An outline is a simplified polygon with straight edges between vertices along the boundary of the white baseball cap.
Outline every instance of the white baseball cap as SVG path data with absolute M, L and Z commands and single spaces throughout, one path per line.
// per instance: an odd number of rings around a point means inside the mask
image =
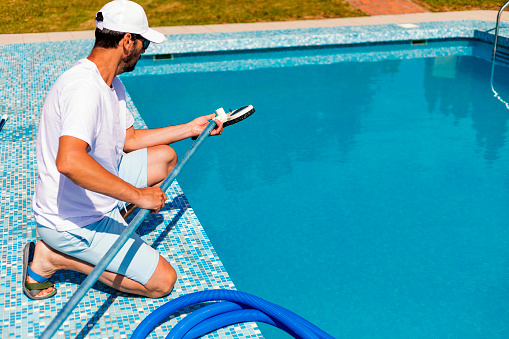
M 96 27 L 101 30 L 105 28 L 113 31 L 129 33 L 139 34 L 144 38 L 155 43 L 161 43 L 164 39 L 164 35 L 148 27 L 148 21 L 144 9 L 138 4 L 134 2 L 126 0 L 115 0 L 104 5 L 96 15 Z M 103 19 L 101 22 L 101 14 Z

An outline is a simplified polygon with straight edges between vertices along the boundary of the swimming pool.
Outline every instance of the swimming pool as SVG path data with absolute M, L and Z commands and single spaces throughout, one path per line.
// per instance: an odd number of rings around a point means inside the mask
M 196 115 L 213 112 L 218 106 L 232 109 L 251 103 L 258 111 L 244 123 L 226 129 L 223 136 L 208 139 L 177 179 L 199 218 L 237 288 L 286 307 L 338 337 L 505 337 L 509 331 L 506 320 L 507 306 L 501 302 L 509 296 L 507 263 L 509 256 L 507 221 L 509 196 L 507 133 L 508 110 L 494 98 L 489 85 L 491 64 L 483 58 L 492 47 L 469 39 L 449 42 L 421 42 L 425 44 L 372 45 L 368 47 L 348 47 L 250 53 L 196 55 L 165 61 L 143 61 L 139 67 L 164 69 L 161 75 L 142 75 L 121 78 L 148 127 L 185 122 Z M 502 97 L 508 98 L 507 68 L 496 67 L 495 85 Z M 264 326 L 262 330 L 267 338 L 284 337 L 283 333 Z M 175 147 L 181 155 L 190 144 L 185 142 Z
M 59 296 L 40 302 L 30 303 L 23 295 L 20 276 L 22 269 L 20 253 L 27 242 L 38 240 L 31 208 L 31 199 L 37 177 L 37 168 L 35 158 L 35 140 L 40 114 L 46 93 L 58 76 L 80 59 L 87 56 L 93 45 L 93 39 L 1 45 L 0 62 L 2 111 L 10 116 L 0 135 L 0 173 L 2 177 L 0 205 L 0 224 L 3 232 L 0 274 L 0 306 L 2 310 L 0 337 L 17 338 L 38 337 L 82 282 L 85 276 L 69 271 L 58 271 L 52 279 L 59 291 Z M 170 300 L 189 293 L 210 289 L 227 289 L 235 287 L 186 197 L 177 183 L 168 190 L 169 199 L 163 213 L 148 217 L 138 230 L 143 239 L 156 248 L 178 271 L 179 279 L 171 296 L 157 300 L 141 298 L 111 290 L 99 284 L 90 290 L 58 332 L 58 337 L 87 338 L 128 338 L 143 319 L 158 307 Z M 369 26 L 344 26 L 246 32 L 167 35 L 168 41 L 160 45 L 151 45 L 146 54 L 206 52 L 225 50 L 351 44 L 391 41 L 412 41 L 418 44 L 428 39 L 473 38 L 489 41 L 495 25 L 493 21 L 463 20 L 440 22 L 415 22 L 411 24 L 395 24 L 371 25 L 380 18 L 373 18 Z M 425 50 L 424 45 L 416 49 L 402 50 L 397 57 L 393 53 L 370 52 L 371 46 L 356 54 L 339 54 L 319 61 L 367 58 L 373 61 L 373 56 L 399 58 L 412 58 L 445 54 L 439 50 Z M 483 329 L 492 326 L 495 330 L 484 330 L 491 337 L 507 338 L 505 323 L 498 327 L 500 315 L 505 313 L 505 304 L 495 310 L 495 298 L 504 299 L 505 287 L 490 283 L 491 294 L 487 299 L 495 318 L 478 325 Z M 207 337 L 236 338 L 262 337 L 255 325 L 248 323 L 229 327 L 212 334 Z M 131 75 L 164 74 L 175 70 L 158 62 L 156 68 L 138 67 Z M 164 338 L 183 314 L 162 324 L 152 332 L 150 338 Z M 456 55 L 475 55 L 488 61 L 490 50 L 457 46 Z M 239 61 L 213 65 L 219 70 L 234 67 L 239 70 L 250 62 Z M 147 126 L 130 100 L 128 105 L 135 118 L 135 127 L 140 128 Z M 455 18 L 472 18 L 476 13 L 457 12 Z M 258 116 L 260 111 L 257 105 L 258 112 L 246 122 L 231 128 L 230 133 Z M 509 36 L 508 24 L 501 24 L 501 35 Z M 330 309 L 319 308 L 311 310 L 320 316 Z M 498 43 L 509 46 L 508 38 L 502 38 Z M 210 69 L 211 64 L 198 64 L 199 68 Z M 405 16 L 398 16 L 398 21 L 415 19 Z M 496 82 L 500 81 L 503 74 L 497 71 Z M 270 338 L 272 333 L 264 328 L 265 337 Z M 498 271 L 488 274 L 491 280 Z M 505 279 L 502 273 L 496 283 Z M 230 101 L 220 103 L 227 108 Z M 484 296 L 473 293 L 478 300 Z M 217 108 L 206 106 L 207 111 Z M 225 136 L 212 140 L 225 140 Z M 287 64 L 298 63 L 293 59 Z M 207 232 L 212 228 L 206 224 Z

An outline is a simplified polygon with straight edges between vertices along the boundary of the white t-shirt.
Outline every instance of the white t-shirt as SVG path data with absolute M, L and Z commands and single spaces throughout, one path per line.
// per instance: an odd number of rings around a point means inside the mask
M 120 80 L 115 77 L 111 89 L 104 81 L 94 63 L 87 59 L 82 59 L 60 77 L 50 90 L 44 104 L 37 139 L 37 161 L 39 174 L 33 201 L 33 208 L 36 220 L 39 224 L 60 231 L 68 230 L 88 225 L 99 220 L 119 202 L 111 197 L 85 189 L 75 184 L 57 170 L 56 161 L 60 136 L 70 136 L 81 139 L 89 145 L 88 152 L 97 162 L 110 172 L 118 176 L 118 168 L 122 155 L 127 129 L 133 125 L 134 119 L 127 108 L 125 89 Z

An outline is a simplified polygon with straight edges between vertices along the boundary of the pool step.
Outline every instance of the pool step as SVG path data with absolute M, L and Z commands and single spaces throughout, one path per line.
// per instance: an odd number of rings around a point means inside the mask
M 497 63 L 502 63 L 506 65 L 509 65 L 509 50 L 504 48 L 497 48 L 496 55 L 496 59 L 495 59 Z

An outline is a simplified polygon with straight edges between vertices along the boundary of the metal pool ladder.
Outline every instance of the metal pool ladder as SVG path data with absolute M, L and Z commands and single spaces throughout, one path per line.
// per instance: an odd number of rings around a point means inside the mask
M 509 104 L 501 98 L 497 92 L 495 90 L 493 86 L 494 68 L 495 68 L 496 54 L 497 45 L 499 32 L 500 21 L 502 13 L 509 5 L 509 1 L 507 1 L 501 8 L 498 12 L 497 17 L 495 35 L 493 52 L 492 59 L 491 79 L 490 81 L 492 90 L 495 95 L 496 98 L 505 104 L 505 105 L 509 110 Z
M 497 16 L 496 26 L 495 35 L 494 45 L 493 54 L 493 61 L 495 58 L 497 45 L 499 29 L 500 21 L 502 13 L 506 8 L 508 5 L 509 7 L 509 1 L 507 1 L 501 8 L 498 13 Z

